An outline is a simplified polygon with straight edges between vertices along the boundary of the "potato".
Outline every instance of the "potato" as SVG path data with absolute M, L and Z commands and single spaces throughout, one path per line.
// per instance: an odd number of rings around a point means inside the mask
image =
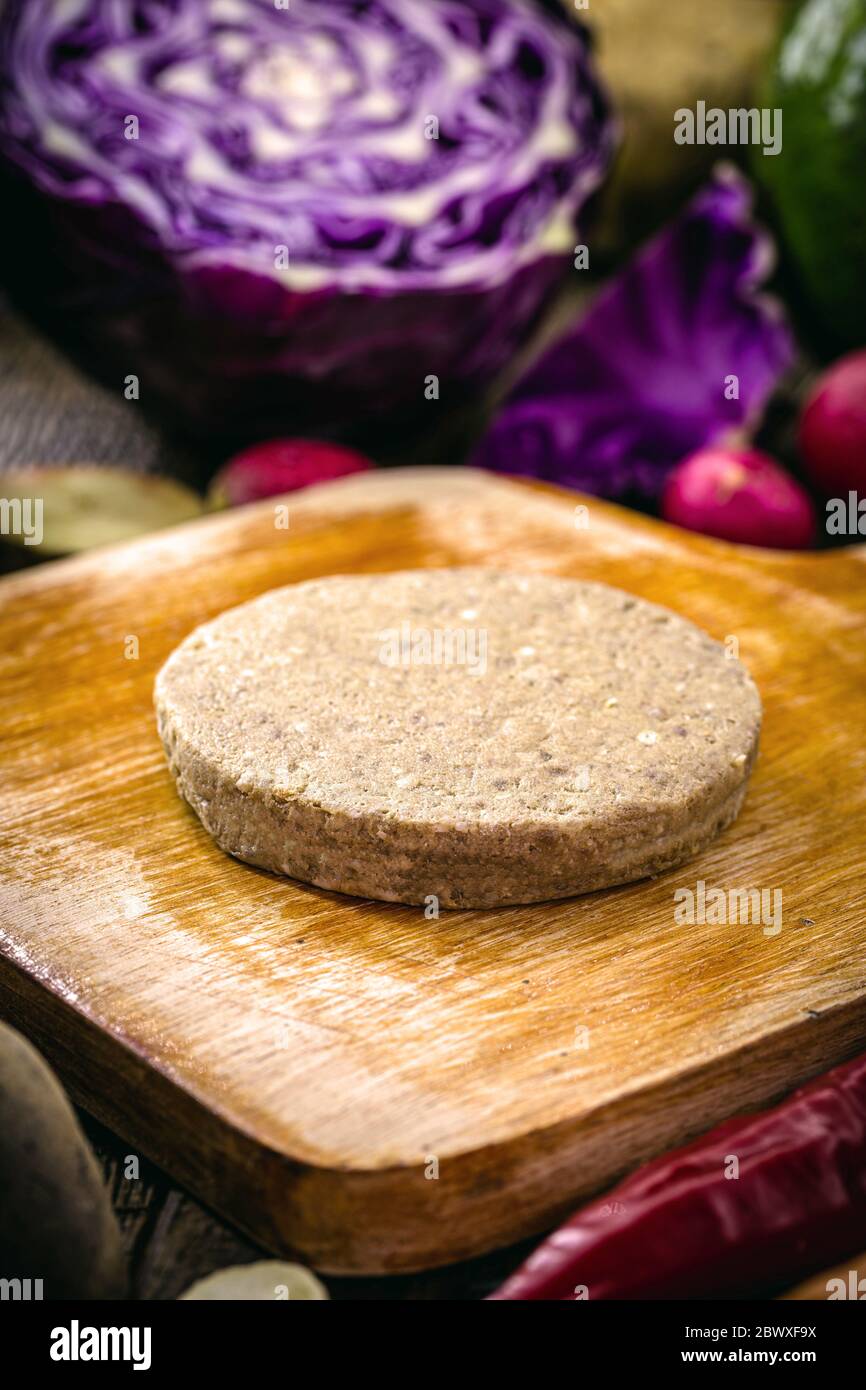
M 78 463 L 59 467 L 17 466 L 0 473 L 0 486 L 7 503 L 3 535 L 6 542 L 41 558 L 77 553 L 97 546 L 113 544 L 197 518 L 203 511 L 203 502 L 193 491 L 171 478 L 101 465 Z
M 44 1299 L 105 1299 L 125 1296 L 126 1272 L 119 1231 L 99 1167 L 83 1134 L 72 1107 L 54 1073 L 31 1044 L 10 1027 L 0 1023 L 0 1279 L 41 1280 Z
M 180 1301 L 307 1301 L 328 1299 L 328 1293 L 312 1272 L 300 1265 L 278 1261 L 261 1261 L 249 1264 L 227 1267 L 193 1283 L 180 1297 Z

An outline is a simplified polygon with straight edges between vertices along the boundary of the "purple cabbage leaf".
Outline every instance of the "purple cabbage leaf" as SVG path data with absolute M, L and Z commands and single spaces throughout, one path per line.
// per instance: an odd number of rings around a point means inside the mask
M 794 344 L 779 304 L 761 291 L 775 261 L 771 240 L 751 221 L 751 193 L 747 181 L 731 166 L 718 166 L 709 184 L 599 292 L 582 319 L 535 362 L 516 384 L 479 445 L 474 461 L 483 468 L 552 481 L 597 495 L 641 503 L 656 500 L 669 470 L 693 451 L 754 425 L 777 381 L 794 359 Z

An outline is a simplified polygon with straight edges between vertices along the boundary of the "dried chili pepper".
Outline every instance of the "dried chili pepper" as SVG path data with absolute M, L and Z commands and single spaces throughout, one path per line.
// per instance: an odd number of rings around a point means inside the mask
M 771 1286 L 832 1263 L 866 1244 L 866 1058 L 865 1054 L 800 1088 L 774 1109 L 729 1120 L 692 1143 L 648 1163 L 600 1199 L 583 1208 L 542 1244 L 491 1297 L 496 1300 L 648 1299 L 717 1297 Z

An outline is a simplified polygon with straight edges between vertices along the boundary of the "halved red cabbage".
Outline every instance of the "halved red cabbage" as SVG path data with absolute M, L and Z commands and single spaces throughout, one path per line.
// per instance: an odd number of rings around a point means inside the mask
M 521 376 L 478 446 L 474 461 L 484 468 L 557 482 L 597 495 L 635 502 L 657 501 L 668 472 L 685 457 L 708 444 L 753 428 L 779 377 L 794 362 L 794 342 L 780 304 L 762 289 L 775 261 L 772 240 L 751 220 L 751 187 L 732 165 L 720 165 L 700 193 L 599 292 L 586 315 Z
M 6 9 L 0 24 L 0 73 L 4 89 L 0 153 L 38 196 L 75 299 L 96 334 L 124 345 L 123 366 L 182 405 L 184 416 L 213 426 L 242 412 L 341 418 L 423 401 L 425 376 L 439 375 L 441 392 L 487 378 L 507 359 L 570 259 L 576 213 L 603 174 L 613 142 L 609 113 L 590 66 L 584 31 L 525 0 L 280 0 L 32 0 Z

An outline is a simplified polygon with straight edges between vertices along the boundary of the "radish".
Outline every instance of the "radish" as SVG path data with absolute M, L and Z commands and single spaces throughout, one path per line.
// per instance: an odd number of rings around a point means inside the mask
M 811 479 L 823 495 L 845 497 L 850 490 L 866 496 L 866 348 L 843 357 L 822 374 L 807 400 L 801 416 L 799 431 L 800 448 Z
M 719 446 L 702 449 L 681 462 L 668 477 L 662 500 L 662 511 L 665 519 L 686 528 L 731 541 L 770 548 L 793 549 L 806 548 L 812 543 L 815 529 L 814 507 L 806 491 L 768 455 L 756 449 L 743 449 Z
M 375 464 L 358 452 L 326 441 L 299 439 L 278 439 L 255 444 L 232 457 L 213 480 L 207 497 L 213 507 L 234 506 L 277 495 L 373 468 Z

